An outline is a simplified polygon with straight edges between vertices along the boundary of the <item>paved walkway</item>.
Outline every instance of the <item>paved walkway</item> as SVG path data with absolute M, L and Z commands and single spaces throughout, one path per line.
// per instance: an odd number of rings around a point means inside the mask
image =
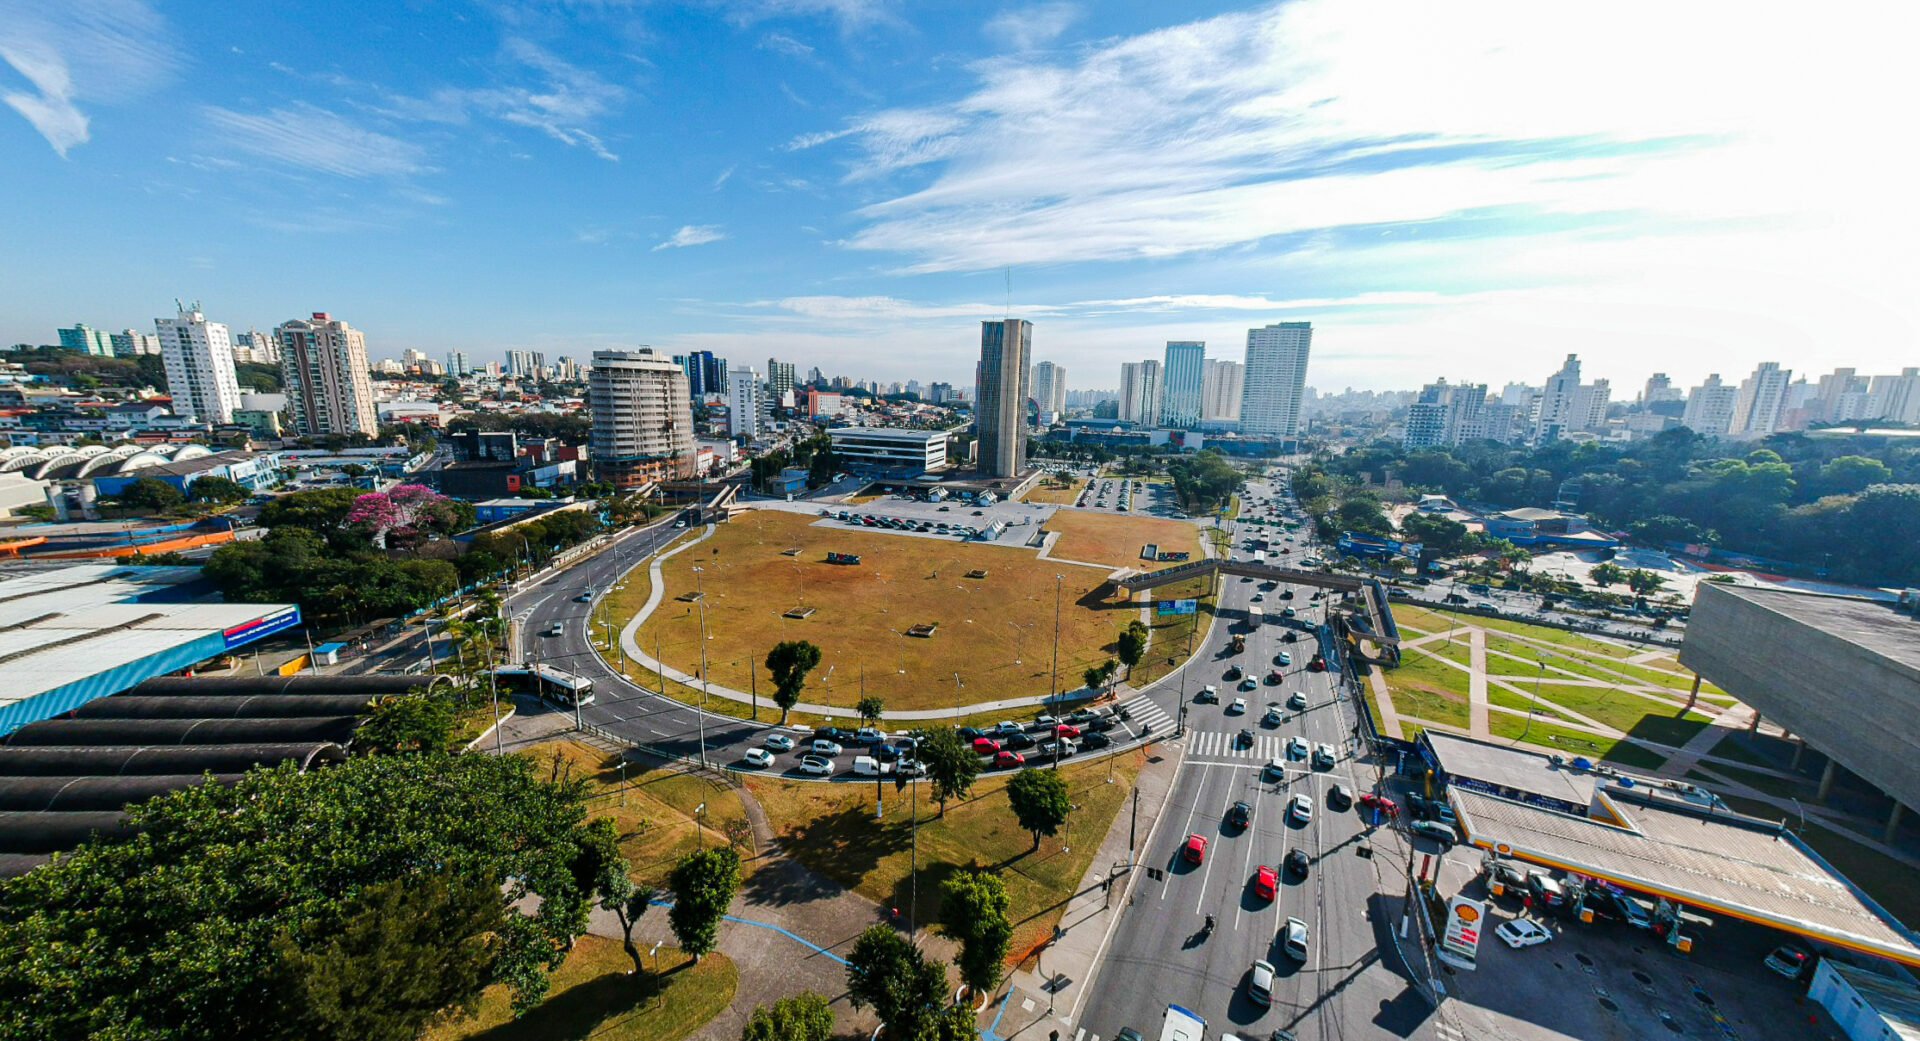
M 1488 701 L 1485 634 L 1483 630 L 1475 628 L 1468 631 L 1469 669 L 1469 730 L 1473 737 L 1485 740 L 1491 737 L 1488 727 Z

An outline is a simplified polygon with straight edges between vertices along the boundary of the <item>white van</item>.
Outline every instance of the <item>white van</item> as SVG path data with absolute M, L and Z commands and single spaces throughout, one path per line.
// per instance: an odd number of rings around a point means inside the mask
M 856 756 L 853 761 L 853 771 L 856 775 L 865 776 L 880 776 L 888 771 L 885 766 L 872 756 Z

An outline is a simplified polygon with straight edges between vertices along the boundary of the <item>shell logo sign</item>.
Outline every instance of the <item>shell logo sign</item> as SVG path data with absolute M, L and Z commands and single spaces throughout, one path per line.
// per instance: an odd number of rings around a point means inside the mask
M 1466 903 L 1461 903 L 1454 908 L 1455 917 L 1461 922 L 1469 925 L 1479 920 L 1481 913 L 1474 905 Z
M 1503 843 L 1495 844 L 1495 851 L 1502 856 L 1508 856 L 1512 854 L 1512 849 L 1510 845 Z
M 1456 895 L 1449 899 L 1446 926 L 1436 955 L 1442 961 L 1457 968 L 1470 971 L 1477 967 L 1477 947 L 1481 929 L 1478 924 L 1485 916 L 1485 907 L 1483 903 Z

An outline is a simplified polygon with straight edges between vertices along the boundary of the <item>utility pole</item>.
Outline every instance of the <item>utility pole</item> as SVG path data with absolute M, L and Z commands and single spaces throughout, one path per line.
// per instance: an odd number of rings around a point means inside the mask
M 1129 853 L 1129 864 L 1130 870 L 1135 861 L 1134 852 L 1137 848 L 1137 831 L 1139 800 L 1139 790 L 1137 785 L 1132 794 L 1132 808 L 1130 822 Z
M 706 738 L 706 706 L 709 688 L 707 652 L 707 619 L 702 582 L 700 577 L 704 570 L 696 565 L 692 571 L 696 577 L 696 590 L 700 611 L 700 635 L 702 695 L 701 710 L 697 713 L 699 720 L 700 762 L 702 766 L 708 766 Z
M 1056 593 L 1055 628 L 1052 661 L 1051 693 L 1056 700 L 1060 693 L 1058 682 L 1058 666 L 1060 639 L 1061 597 L 1063 574 L 1056 574 Z

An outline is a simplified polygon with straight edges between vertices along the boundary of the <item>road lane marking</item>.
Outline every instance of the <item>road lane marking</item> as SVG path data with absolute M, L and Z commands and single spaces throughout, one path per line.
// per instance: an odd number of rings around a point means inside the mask
M 1192 835 L 1191 825 L 1194 816 L 1197 812 L 1200 798 L 1204 790 L 1205 780 L 1205 774 L 1212 764 L 1202 764 L 1200 772 L 1202 776 L 1197 786 L 1194 803 L 1190 810 L 1184 829 L 1184 835 Z M 1174 872 L 1169 869 L 1163 882 L 1161 900 L 1165 900 L 1169 891 Z M 1184 856 L 1183 852 L 1176 854 L 1176 857 Z M 1181 841 L 1184 849 L 1184 837 Z M 1188 764 L 1182 763 L 1183 768 Z

